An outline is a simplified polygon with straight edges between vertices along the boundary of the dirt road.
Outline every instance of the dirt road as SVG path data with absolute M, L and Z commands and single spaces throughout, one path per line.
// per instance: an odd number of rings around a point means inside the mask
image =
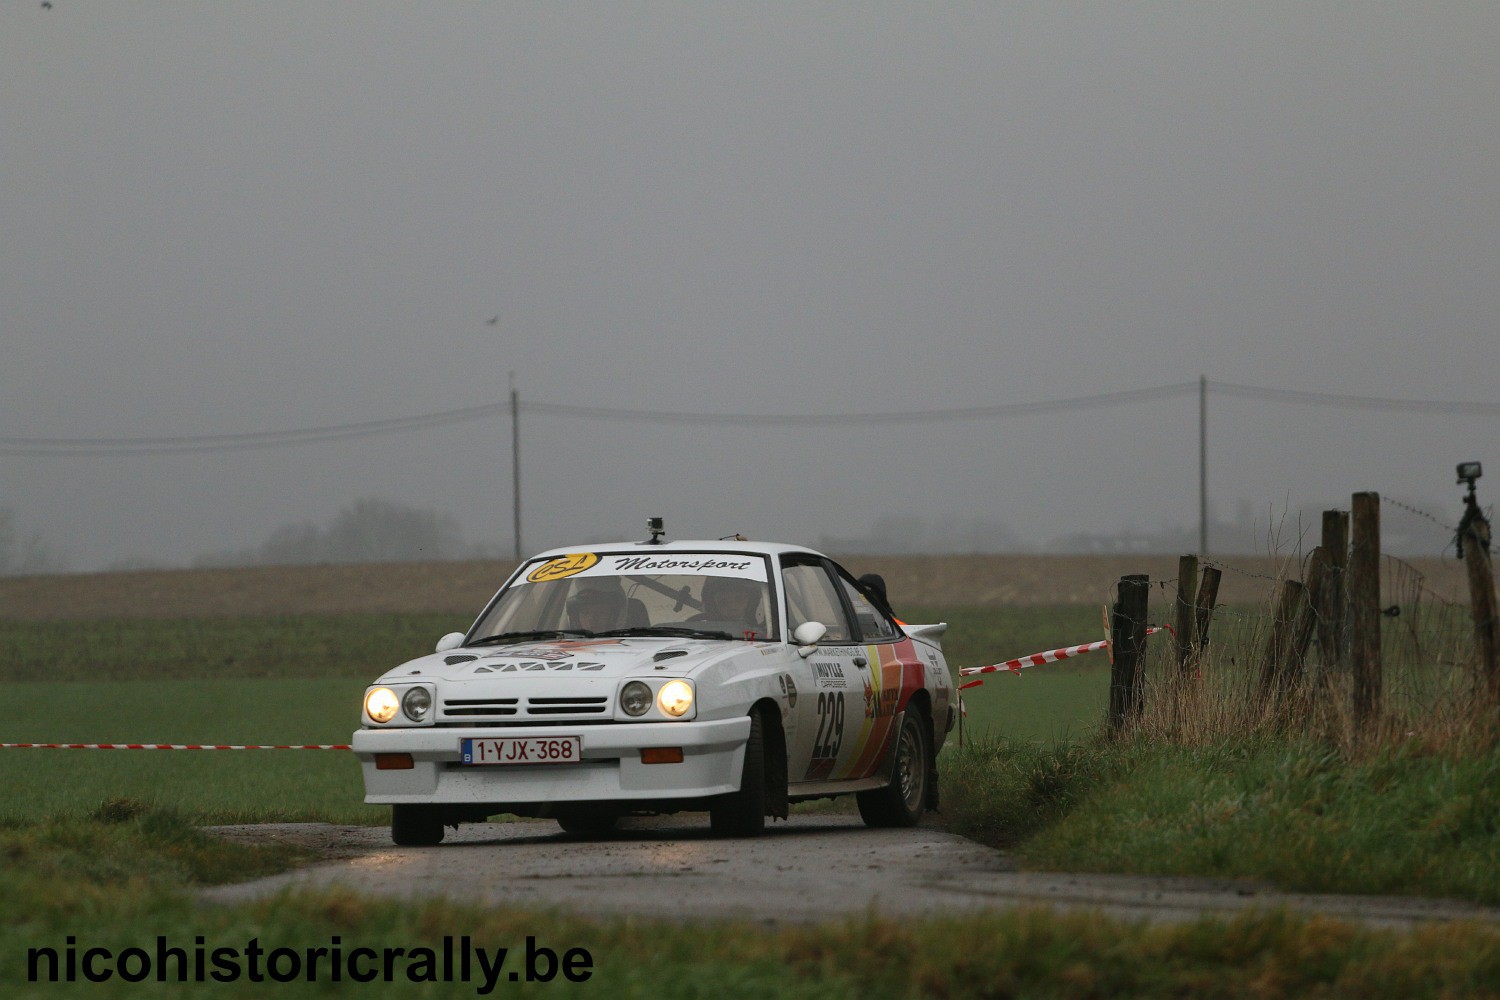
M 317 848 L 331 860 L 292 873 L 202 892 L 208 901 L 237 901 L 279 892 L 289 887 L 342 885 L 370 894 L 410 898 L 436 894 L 493 905 L 570 910 L 592 916 L 627 915 L 673 919 L 732 918 L 773 924 L 821 921 L 874 912 L 887 915 L 946 914 L 1039 905 L 1100 911 L 1125 919 L 1178 922 L 1206 915 L 1285 907 L 1379 926 L 1406 928 L 1435 920 L 1474 919 L 1500 924 L 1500 909 L 1421 899 L 1289 894 L 1255 883 L 1211 879 L 1053 874 L 1016 871 L 1003 854 L 935 828 L 866 830 L 856 816 L 808 813 L 777 824 L 754 841 L 710 838 L 705 818 L 692 816 L 629 821 L 610 839 L 583 840 L 565 836 L 550 821 L 466 825 L 437 848 L 392 847 L 386 828 L 295 824 L 212 828 L 219 836 L 248 841 L 283 839 Z

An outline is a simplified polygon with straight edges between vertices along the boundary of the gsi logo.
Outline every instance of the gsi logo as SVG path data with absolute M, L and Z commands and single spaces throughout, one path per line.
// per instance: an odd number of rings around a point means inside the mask
M 528 582 L 536 583 L 563 579 L 587 570 L 598 562 L 599 558 L 596 553 L 574 553 L 550 560 L 533 570 L 526 578 Z

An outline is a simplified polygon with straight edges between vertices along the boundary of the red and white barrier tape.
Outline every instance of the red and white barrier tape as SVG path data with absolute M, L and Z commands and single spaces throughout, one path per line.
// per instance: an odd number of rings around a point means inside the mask
M 1106 639 L 1089 643 L 1054 649 L 990 665 L 960 668 L 959 675 L 966 676 L 1003 671 L 1008 671 L 1018 674 L 1024 668 L 1038 666 L 1109 647 L 1111 641 Z M 1170 626 L 1149 626 L 1146 631 L 1147 636 L 1160 631 L 1171 631 Z M 982 679 L 960 685 L 959 690 L 975 687 L 983 683 Z
M 60 749 L 83 750 L 340 750 L 348 751 L 352 748 L 348 745 L 205 745 L 189 744 L 185 745 L 167 744 L 61 743 L 0 743 L 0 749 Z

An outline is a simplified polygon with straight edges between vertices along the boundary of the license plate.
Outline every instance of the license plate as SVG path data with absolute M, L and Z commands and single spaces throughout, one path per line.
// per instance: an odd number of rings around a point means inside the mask
M 474 738 L 461 740 L 462 763 L 466 765 L 500 765 L 578 763 L 581 759 L 581 736 L 558 736 L 553 737 L 497 738 Z

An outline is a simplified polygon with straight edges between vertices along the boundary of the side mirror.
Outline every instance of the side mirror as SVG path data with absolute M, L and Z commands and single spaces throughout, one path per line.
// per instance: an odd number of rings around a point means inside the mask
M 452 632 L 443 636 L 436 644 L 435 652 L 441 653 L 462 646 L 466 634 L 462 632 Z
M 827 632 L 827 627 L 820 622 L 810 621 L 799 625 L 793 632 L 792 637 L 794 642 L 798 647 L 798 655 L 805 659 L 810 656 L 816 649 L 816 645 Z

